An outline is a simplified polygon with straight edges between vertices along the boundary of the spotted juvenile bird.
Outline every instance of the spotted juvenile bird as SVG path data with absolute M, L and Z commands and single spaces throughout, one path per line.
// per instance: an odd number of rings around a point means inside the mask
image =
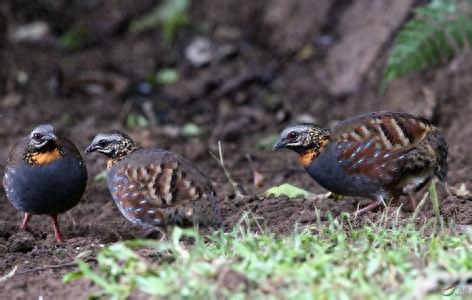
M 326 129 L 312 124 L 298 124 L 289 126 L 282 131 L 280 139 L 274 144 L 273 149 L 288 148 L 293 150 L 299 154 L 299 160 L 311 177 L 322 186 L 330 191 L 340 195 L 365 197 L 377 200 L 371 204 L 354 212 L 355 216 L 373 209 L 384 203 L 385 199 L 407 194 L 412 202 L 412 206 L 416 207 L 414 193 L 418 191 L 436 175 L 441 181 L 445 181 L 448 169 L 447 164 L 447 157 L 448 151 L 446 141 L 437 129 L 426 119 L 404 113 L 386 112 L 375 112 L 351 118 L 342 122 L 330 129 Z
M 21 228 L 26 230 L 32 214 L 45 214 L 51 216 L 53 223 L 55 237 L 57 241 L 62 242 L 63 238 L 58 225 L 57 215 L 74 207 L 80 200 L 85 190 L 87 179 L 87 172 L 85 164 L 78 150 L 70 140 L 56 135 L 51 125 L 47 124 L 35 127 L 28 137 L 23 139 L 11 150 L 3 179 L 3 185 L 9 200 L 16 209 L 25 212 Z
M 85 153 L 98 152 L 104 154 L 107 158 L 107 168 L 106 168 L 108 188 L 116 204 L 123 215 L 132 222 L 141 226 L 161 233 L 161 238 L 166 238 L 166 225 L 175 224 L 182 226 L 189 226 L 194 224 L 220 226 L 220 214 L 214 191 L 204 175 L 183 157 L 176 153 L 157 148 L 143 149 L 124 133 L 117 131 L 98 134 L 87 149 Z

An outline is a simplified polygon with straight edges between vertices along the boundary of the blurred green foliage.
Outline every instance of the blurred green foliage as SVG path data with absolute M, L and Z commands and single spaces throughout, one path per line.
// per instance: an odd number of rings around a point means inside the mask
M 139 127 L 144 128 L 149 126 L 149 122 L 143 115 L 131 113 L 131 114 L 128 115 L 126 119 L 126 125 L 128 128 L 132 128 Z
M 150 12 L 139 19 L 134 21 L 130 25 L 130 30 L 134 32 L 139 32 L 156 29 L 158 27 L 162 27 L 163 40 L 165 44 L 170 45 L 173 41 L 178 30 L 183 27 L 189 25 L 190 21 L 188 15 L 188 11 L 190 4 L 190 0 L 165 0 Z
M 430 3 L 420 7 L 415 10 L 415 15 L 412 20 L 408 21 L 398 33 L 394 41 L 394 44 L 383 72 L 383 79 L 380 90 L 384 91 L 392 81 L 399 77 L 403 76 L 412 72 L 427 68 L 450 59 L 459 53 L 468 49 L 472 43 L 472 18 L 471 14 L 472 6 L 472 1 L 468 0 L 461 1 L 447 0 L 432 0 Z
M 198 136 L 203 134 L 204 132 L 204 130 L 199 126 L 193 123 L 186 123 L 182 128 L 181 133 L 183 136 L 190 137 Z
M 157 84 L 166 86 L 167 85 L 171 85 L 175 83 L 179 80 L 179 74 L 177 70 L 172 68 L 161 68 L 157 73 L 155 77 L 155 81 Z
M 61 48 L 71 51 L 79 49 L 83 47 L 86 43 L 90 41 L 92 34 L 86 28 L 78 26 L 79 27 L 73 27 L 70 29 L 60 37 L 59 42 Z

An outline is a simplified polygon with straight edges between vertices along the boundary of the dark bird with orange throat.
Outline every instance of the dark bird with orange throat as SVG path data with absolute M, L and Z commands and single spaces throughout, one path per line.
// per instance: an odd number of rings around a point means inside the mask
M 355 216 L 375 208 L 391 197 L 398 197 L 402 195 L 408 195 L 414 208 L 416 204 L 414 193 L 418 191 L 434 177 L 438 177 L 441 181 L 445 181 L 448 169 L 447 162 L 448 149 L 445 139 L 438 130 L 426 119 L 404 113 L 388 112 L 376 112 L 354 117 L 340 123 L 332 128 L 323 128 L 313 124 L 298 124 L 289 126 L 282 131 L 280 139 L 274 144 L 273 149 L 288 148 L 298 153 L 300 161 L 308 173 L 315 181 L 328 190 L 340 195 L 365 197 L 375 199 L 373 203 L 355 212 Z
M 3 185 L 9 200 L 15 208 L 24 213 L 24 217 L 20 228 L 26 229 L 32 215 L 49 215 L 52 219 L 56 241 L 62 242 L 63 238 L 59 228 L 57 218 L 58 214 L 68 211 L 78 203 L 84 192 L 87 180 L 87 172 L 85 164 L 78 150 L 70 140 L 56 135 L 51 124 L 38 125 L 28 136 L 24 138 L 11 150 L 3 179 Z

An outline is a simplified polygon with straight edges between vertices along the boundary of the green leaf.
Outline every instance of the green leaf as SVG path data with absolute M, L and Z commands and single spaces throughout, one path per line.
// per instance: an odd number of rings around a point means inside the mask
M 188 123 L 184 125 L 182 129 L 182 134 L 183 136 L 192 137 L 202 135 L 204 132 L 202 128 L 197 125 L 193 123 Z
M 466 50 L 472 41 L 472 18 L 463 11 L 459 9 L 455 1 L 447 0 L 436 0 L 415 10 L 415 17 L 404 25 L 395 38 L 393 47 L 390 53 L 385 67 L 383 71 L 383 77 L 381 85 L 381 90 L 383 93 L 390 83 L 397 78 L 422 69 L 430 67 L 449 60 L 460 51 Z M 467 2 L 463 5 L 471 6 L 471 2 Z
M 179 74 L 178 71 L 172 68 L 161 68 L 156 75 L 156 83 L 165 86 L 173 84 L 177 82 L 179 78 Z
M 302 196 L 306 198 L 312 195 L 312 194 L 305 190 L 290 184 L 286 183 L 284 183 L 284 184 L 270 188 L 264 192 L 264 195 L 269 196 L 269 195 L 273 195 L 277 197 L 280 196 L 286 196 L 289 198 L 295 198 L 299 196 Z

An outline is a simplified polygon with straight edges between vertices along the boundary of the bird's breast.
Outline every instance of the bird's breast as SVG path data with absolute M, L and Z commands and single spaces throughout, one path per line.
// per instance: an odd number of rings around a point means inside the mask
M 322 186 L 328 190 L 337 194 L 349 196 L 366 196 L 375 195 L 378 191 L 382 190 L 382 186 L 376 182 L 361 174 L 351 175 L 345 172 L 338 160 L 336 151 L 334 151 L 334 146 L 330 146 L 317 157 L 308 165 L 305 168 L 311 177 Z
M 27 156 L 26 159 L 29 165 L 45 165 L 55 161 L 60 158 L 62 157 L 62 155 L 59 149 L 57 148 L 56 148 L 52 150 L 45 152 L 39 152 L 33 153 Z
M 315 153 L 314 149 L 310 149 L 304 152 L 299 155 L 299 160 L 301 164 L 305 167 L 307 167 L 312 162 L 315 157 Z

